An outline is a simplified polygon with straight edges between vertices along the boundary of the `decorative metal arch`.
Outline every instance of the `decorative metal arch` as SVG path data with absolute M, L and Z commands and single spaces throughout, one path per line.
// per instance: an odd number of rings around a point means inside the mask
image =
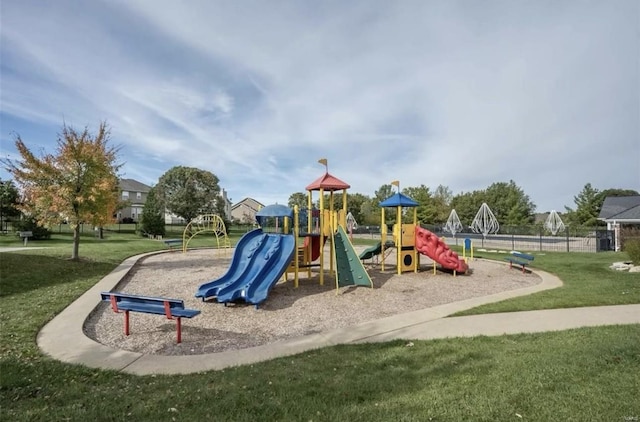
M 565 230 L 565 226 L 557 212 L 554 210 L 552 210 L 549 215 L 544 225 L 545 229 L 551 232 L 555 236 L 558 232 L 562 232 Z
M 456 233 L 462 231 L 463 227 L 455 209 L 452 209 L 449 216 L 445 226 L 444 226 L 443 230 L 452 234 L 455 239 Z
M 483 203 L 480 208 L 478 212 L 472 222 L 471 227 L 472 231 L 476 233 L 482 233 L 484 239 L 489 234 L 496 234 L 499 230 L 499 224 L 496 218 L 491 210 L 487 204 Z
M 205 214 L 197 217 L 190 221 L 183 233 L 183 252 L 186 252 L 189 241 L 199 234 L 203 233 L 212 232 L 216 238 L 217 249 L 219 250 L 223 249 L 228 250 L 230 247 L 230 242 L 224 222 L 221 217 L 215 214 Z

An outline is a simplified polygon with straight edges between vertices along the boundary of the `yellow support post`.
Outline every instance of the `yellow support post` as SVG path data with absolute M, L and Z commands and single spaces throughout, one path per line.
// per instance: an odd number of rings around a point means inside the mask
M 307 214 L 307 232 L 309 235 L 312 231 L 312 191 L 309 191 L 308 195 Z
M 312 233 L 312 224 L 313 220 L 312 213 L 312 191 L 309 191 L 308 195 L 307 214 L 307 233 L 308 235 Z M 309 265 L 307 268 L 307 277 L 311 279 L 311 268 Z M 310 264 L 310 262 L 306 262 L 306 261 L 310 261 L 310 257 L 309 260 L 305 259 L 305 264 Z M 308 254 L 308 251 L 305 250 L 305 258 Z M 309 244 L 309 248 L 311 247 Z
M 387 229 L 385 221 L 385 209 L 383 206 L 381 209 L 381 227 L 380 225 L 381 233 L 381 256 L 382 260 L 381 267 L 381 271 L 384 272 L 385 256 L 384 251 L 385 253 L 385 246 L 387 233 Z
M 294 205 L 294 223 L 293 230 L 295 251 L 294 256 L 294 270 L 295 268 L 294 277 L 294 288 L 298 288 L 299 284 L 299 261 L 298 246 L 299 224 L 299 212 L 298 205 Z
M 324 203 L 323 199 L 324 195 L 324 189 L 320 187 L 320 195 L 319 204 L 320 212 L 319 216 L 320 220 L 320 235 L 324 237 Z M 320 285 L 324 285 L 324 248 L 322 245 L 320 248 L 319 260 L 320 258 L 320 282 L 319 280 Z
M 336 230 L 336 219 L 334 213 L 334 207 L 333 205 L 334 195 L 333 191 L 330 191 L 329 199 L 330 203 L 329 207 L 330 225 L 332 235 Z M 334 255 L 333 234 L 332 236 L 331 248 L 330 259 L 330 268 L 329 270 L 332 275 L 334 271 Z
M 414 256 L 414 272 L 417 273 L 419 269 L 419 254 L 416 247 L 415 233 L 417 233 L 416 226 L 417 228 L 417 208 L 414 207 L 414 214 L 413 218 L 414 230 L 414 239 L 413 243 L 414 249 L 413 248 Z
M 402 271 L 402 230 L 402 218 L 401 220 L 402 206 L 397 206 L 396 214 L 397 222 L 397 237 L 396 241 L 397 255 L 397 274 L 401 275 Z

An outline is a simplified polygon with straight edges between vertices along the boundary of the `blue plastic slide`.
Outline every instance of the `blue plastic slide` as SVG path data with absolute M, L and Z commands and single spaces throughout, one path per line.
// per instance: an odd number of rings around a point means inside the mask
M 217 280 L 201 285 L 195 297 L 209 298 L 215 296 L 217 301 L 222 303 L 240 301 L 257 305 L 266 300 L 268 293 L 284 273 L 294 256 L 295 250 L 295 240 L 292 235 L 269 234 L 263 233 L 260 228 L 246 234 L 237 244 L 230 268 L 224 276 Z
M 219 289 L 233 282 L 242 276 L 242 275 L 249 267 L 257 249 L 261 247 L 264 241 L 266 236 L 261 229 L 255 229 L 245 234 L 238 242 L 235 249 L 230 266 L 225 275 L 218 279 L 202 284 L 196 293 L 194 297 L 200 297 L 204 300 L 217 296 Z

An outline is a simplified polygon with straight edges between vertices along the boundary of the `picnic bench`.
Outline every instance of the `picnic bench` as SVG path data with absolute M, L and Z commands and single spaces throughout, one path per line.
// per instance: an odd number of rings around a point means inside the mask
M 23 241 L 24 246 L 27 246 L 29 237 L 30 238 L 33 237 L 33 232 L 31 231 L 19 231 L 17 234 Z
M 161 315 L 165 315 L 167 319 L 176 319 L 177 339 L 177 343 L 181 343 L 181 318 L 191 318 L 201 313 L 199 310 L 189 309 L 185 309 L 183 300 L 158 297 L 151 297 L 135 295 L 117 292 L 102 292 L 101 297 L 102 301 L 109 302 L 113 311 L 117 313 L 123 312 L 125 317 L 124 329 L 126 337 L 130 334 L 129 313 L 136 312 Z
M 168 249 L 172 249 L 175 247 L 182 247 L 183 244 L 183 240 L 181 239 L 166 239 L 162 241 L 170 248 Z
M 526 271 L 526 267 L 534 260 L 534 256 L 532 255 L 514 251 L 512 251 L 510 256 L 504 258 L 504 260 L 508 261 L 510 268 L 513 268 L 513 264 L 518 265 L 522 268 L 522 272 L 525 273 Z

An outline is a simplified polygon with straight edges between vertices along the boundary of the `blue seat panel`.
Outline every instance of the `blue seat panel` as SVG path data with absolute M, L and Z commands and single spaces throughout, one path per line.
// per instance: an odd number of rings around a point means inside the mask
M 504 259 L 509 262 L 520 265 L 525 266 L 529 265 L 531 263 L 528 261 L 526 261 L 515 258 L 507 257 L 504 258 Z
M 516 253 L 512 253 L 512 254 L 514 257 L 524 259 L 529 261 L 533 261 L 535 257 L 533 255 L 517 252 Z
M 172 316 L 190 318 L 200 314 L 200 310 L 185 309 L 183 300 L 158 297 L 152 297 L 126 294 L 115 292 L 101 292 L 102 301 L 110 302 L 113 295 L 116 300 L 118 309 L 151 314 L 165 315 L 165 302 L 169 304 Z

